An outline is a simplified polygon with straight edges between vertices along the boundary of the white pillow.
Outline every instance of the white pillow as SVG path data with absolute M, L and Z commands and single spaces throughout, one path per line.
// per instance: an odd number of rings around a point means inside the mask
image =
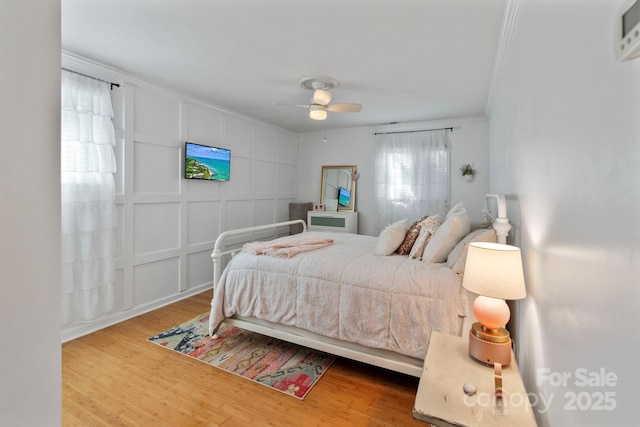
M 458 202 L 457 204 L 453 206 L 445 216 L 445 220 L 456 214 L 463 212 L 461 211 L 466 211 L 466 209 L 463 203 L 464 202 Z
M 447 260 L 446 265 L 459 274 L 463 273 L 465 267 L 469 243 L 474 242 L 488 242 L 497 243 L 497 239 L 495 229 L 491 228 L 492 229 L 479 229 L 472 231 L 458 243 L 455 247 L 449 254 Z
M 439 226 L 425 248 L 422 258 L 423 261 L 435 263 L 445 262 L 448 255 L 460 240 L 470 232 L 470 220 L 467 212 L 462 202 L 458 202 L 449 212 L 445 218 L 443 224 Z
M 403 243 L 408 227 L 408 219 L 403 219 L 387 226 L 380 234 L 373 250 L 373 255 L 385 256 L 390 255 Z

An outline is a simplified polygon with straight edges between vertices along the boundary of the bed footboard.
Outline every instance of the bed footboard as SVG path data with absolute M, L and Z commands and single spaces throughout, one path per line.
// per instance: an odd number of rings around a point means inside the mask
M 219 235 L 215 242 L 211 257 L 213 261 L 213 290 L 214 294 L 222 272 L 222 257 L 228 254 L 232 254 L 232 256 L 240 250 L 237 249 L 223 251 L 222 249 L 225 239 L 229 238 L 229 237 L 252 233 L 258 231 L 278 228 L 297 224 L 301 224 L 304 232 L 308 231 L 307 230 L 306 222 L 301 219 L 283 222 L 263 225 L 232 230 L 225 231 Z M 209 325 L 209 333 L 215 338 L 214 332 L 215 324 L 214 326 L 210 320 Z

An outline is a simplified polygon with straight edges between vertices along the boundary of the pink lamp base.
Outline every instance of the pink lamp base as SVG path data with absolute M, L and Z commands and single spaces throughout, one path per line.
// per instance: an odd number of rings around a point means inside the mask
M 471 357 L 483 363 L 491 365 L 495 363 L 499 363 L 504 366 L 508 365 L 511 361 L 511 340 L 508 331 L 502 329 L 497 331 L 481 330 L 482 326 L 476 322 L 469 331 L 469 353 Z
M 482 325 L 488 329 L 497 329 L 505 326 L 510 318 L 510 310 L 506 302 L 502 299 L 495 298 L 479 295 L 475 300 L 473 306 L 473 312 L 476 318 Z

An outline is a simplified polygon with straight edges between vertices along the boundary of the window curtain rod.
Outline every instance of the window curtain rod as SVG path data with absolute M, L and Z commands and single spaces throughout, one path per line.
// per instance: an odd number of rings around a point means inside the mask
M 63 67 L 62 70 L 72 73 L 76 74 L 89 78 L 108 84 L 111 86 L 111 90 L 113 90 L 113 87 L 120 87 L 120 84 L 115 83 L 98 78 L 85 74 L 69 69 Z
M 428 129 L 420 130 L 416 130 L 402 131 L 382 132 L 376 132 L 372 135 L 379 135 L 398 134 L 407 133 L 424 132 L 442 130 L 448 130 L 453 131 L 454 127 L 447 127 L 443 128 Z

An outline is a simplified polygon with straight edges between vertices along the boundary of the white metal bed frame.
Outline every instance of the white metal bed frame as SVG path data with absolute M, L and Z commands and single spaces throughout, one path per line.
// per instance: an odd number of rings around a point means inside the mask
M 416 377 L 422 376 L 423 360 L 402 355 L 388 350 L 372 348 L 349 342 L 322 336 L 299 328 L 265 321 L 255 318 L 233 317 L 225 319 L 224 323 L 264 335 L 311 348 L 321 351 Z M 298 224 L 302 224 L 303 232 L 307 231 L 306 223 L 301 219 L 277 223 L 225 231 L 217 237 L 211 257 L 214 264 L 214 290 L 219 281 L 222 270 L 222 257 L 228 254 L 235 255 L 240 249 L 221 250 L 225 240 L 231 237 Z M 511 226 L 506 215 L 506 204 L 504 194 L 485 194 L 483 213 L 487 219 L 491 221 L 496 233 L 498 242 L 505 244 Z M 472 315 L 462 318 L 460 333 L 467 330 L 474 320 Z M 488 203 L 490 199 L 495 199 L 497 206 L 497 217 L 493 216 L 489 210 Z M 212 325 L 210 321 L 209 328 L 211 334 L 217 325 Z

